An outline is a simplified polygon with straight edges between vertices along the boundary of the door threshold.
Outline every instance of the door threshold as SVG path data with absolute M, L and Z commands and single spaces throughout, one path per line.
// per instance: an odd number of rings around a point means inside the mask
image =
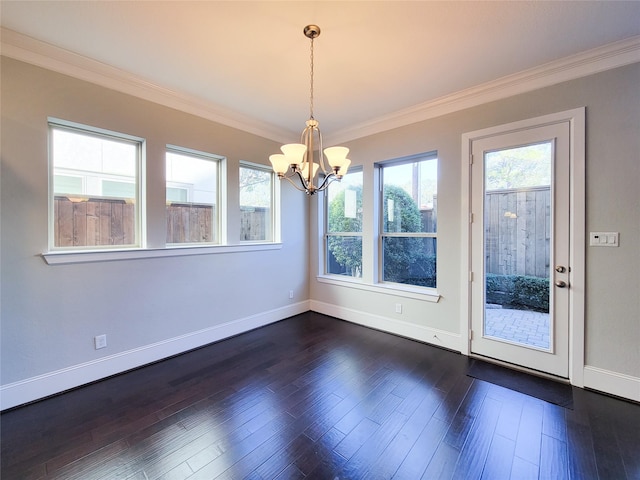
M 539 377 L 546 379 L 552 380 L 569 385 L 571 385 L 570 379 L 568 378 L 558 376 L 541 371 L 529 368 L 497 359 L 470 352 L 469 357 L 477 360 L 481 360 L 490 363 L 507 368 Z

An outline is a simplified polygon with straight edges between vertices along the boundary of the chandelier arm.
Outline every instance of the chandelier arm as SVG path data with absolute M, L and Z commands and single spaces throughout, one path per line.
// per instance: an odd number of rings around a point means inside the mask
M 296 173 L 301 180 L 303 178 L 302 177 L 300 173 L 296 171 L 291 174 L 290 175 L 281 177 L 281 179 L 285 179 L 294 186 L 297 190 L 308 193 L 307 189 L 306 188 L 302 188 L 292 180 L 292 177 L 296 175 Z M 307 182 L 302 182 L 303 186 Z
M 334 173 L 330 173 L 326 175 L 325 175 L 324 179 L 320 186 L 316 188 L 319 191 L 325 190 L 329 185 L 335 181 L 341 179 Z
M 318 154 L 319 158 L 318 160 L 318 164 L 320 168 L 325 175 L 329 175 L 333 172 L 332 168 L 325 163 L 323 144 L 323 140 L 321 131 L 318 124 L 315 129 L 318 133 L 318 139 L 319 147 Z

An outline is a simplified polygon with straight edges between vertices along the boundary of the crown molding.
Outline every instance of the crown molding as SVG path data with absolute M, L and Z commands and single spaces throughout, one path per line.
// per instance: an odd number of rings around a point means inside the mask
M 489 82 L 382 116 L 330 135 L 325 135 L 326 144 L 342 144 L 346 142 L 458 111 L 508 97 L 623 66 L 640 62 L 640 35 L 593 49 Z
M 638 35 L 511 75 L 379 117 L 329 135 L 325 135 L 325 144 L 339 144 L 497 100 L 630 64 L 640 62 L 640 35 Z M 205 102 L 200 98 L 162 87 L 125 71 L 5 28 L 1 28 L 1 54 L 5 56 L 93 83 L 207 119 L 234 128 L 282 143 L 287 143 L 294 134 L 288 130 L 269 125 L 211 102 Z
M 1 28 L 1 55 L 8 57 L 121 92 L 210 120 L 240 130 L 283 143 L 287 142 L 293 135 L 290 131 L 260 122 L 253 118 L 231 110 L 198 97 L 189 95 L 157 85 L 140 77 L 120 69 L 38 40 L 9 29 Z

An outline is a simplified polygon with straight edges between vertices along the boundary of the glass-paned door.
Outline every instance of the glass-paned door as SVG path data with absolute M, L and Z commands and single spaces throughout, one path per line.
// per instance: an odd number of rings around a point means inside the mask
M 568 340 L 569 178 L 568 128 L 564 123 L 497 135 L 474 141 L 472 149 L 474 162 L 472 168 L 472 209 L 475 215 L 472 230 L 472 265 L 474 276 L 472 287 L 472 332 L 471 349 L 474 353 L 563 377 L 568 377 Z

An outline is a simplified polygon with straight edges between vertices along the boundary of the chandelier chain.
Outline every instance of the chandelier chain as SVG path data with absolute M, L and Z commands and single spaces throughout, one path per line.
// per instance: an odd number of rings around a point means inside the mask
M 310 40 L 310 119 L 314 119 L 314 47 L 314 40 L 312 37 Z

